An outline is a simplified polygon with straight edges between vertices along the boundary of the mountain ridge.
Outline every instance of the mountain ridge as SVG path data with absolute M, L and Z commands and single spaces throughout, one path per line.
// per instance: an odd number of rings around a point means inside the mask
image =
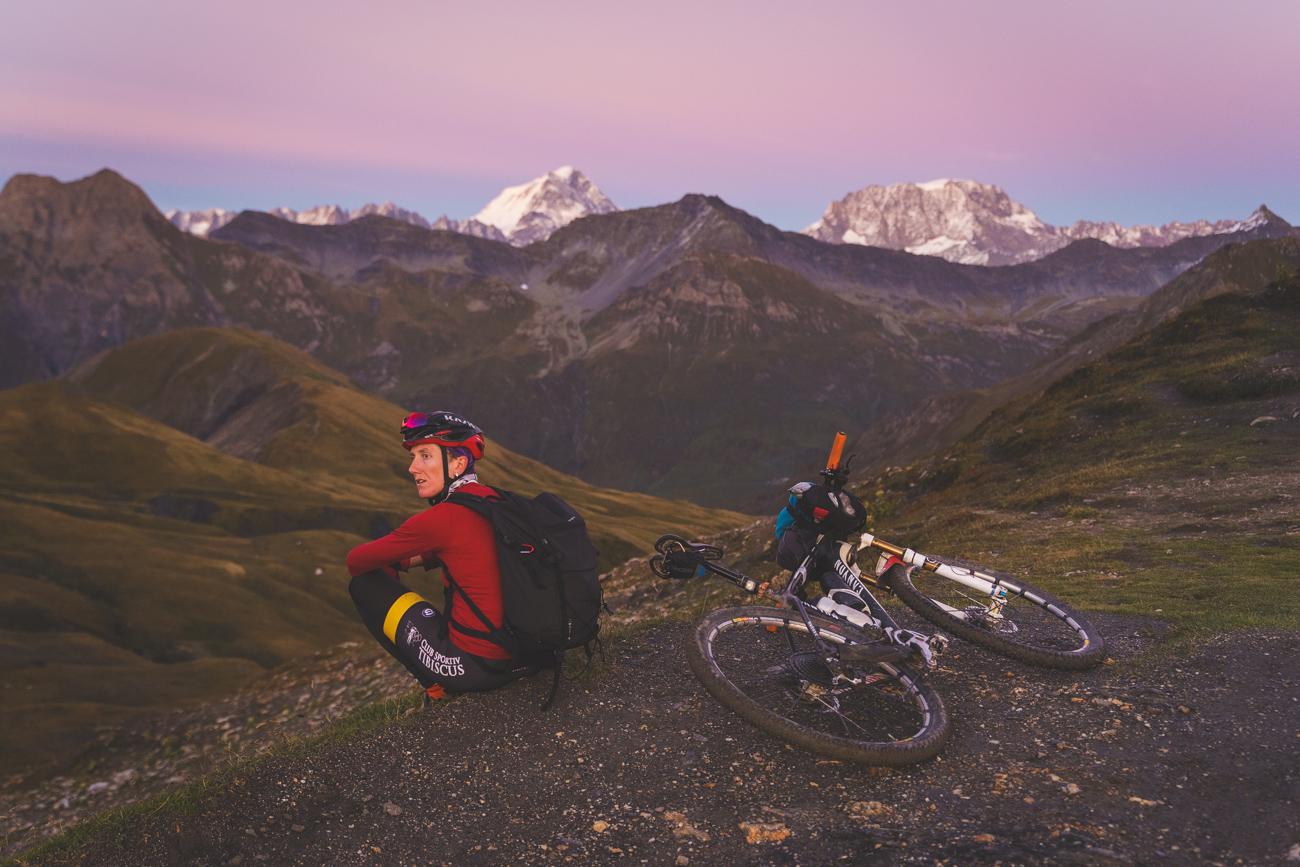
M 829 205 L 823 217 L 804 229 L 802 233 L 829 243 L 875 246 L 939 257 L 964 264 L 1009 265 L 1037 260 L 1076 241 L 1088 238 L 1101 240 L 1117 248 L 1160 247 L 1188 238 L 1248 231 L 1277 216 L 1262 205 L 1246 221 L 1223 220 L 1213 223 L 1203 219 L 1192 223 L 1171 222 L 1159 227 L 1143 225 L 1127 227 L 1111 222 L 1078 221 L 1068 228 L 1048 225 L 1027 207 L 1010 199 L 1000 187 L 976 181 L 943 179 L 919 184 L 907 183 L 862 188 Z
M 264 212 L 290 223 L 317 226 L 343 225 L 367 216 L 378 215 L 426 229 L 444 230 L 507 243 L 520 247 L 545 239 L 557 229 L 582 216 L 593 213 L 602 214 L 620 210 L 583 173 L 570 166 L 564 166 L 523 184 L 506 188 L 469 219 L 451 220 L 445 213 L 432 223 L 417 212 L 402 208 L 390 201 L 381 204 L 369 203 L 350 211 L 337 205 L 321 205 L 300 212 L 284 206 Z M 240 214 L 219 207 L 196 211 L 168 210 L 165 216 L 172 224 L 189 233 L 205 237 L 229 224 Z
M 1184 239 L 1167 247 L 1118 250 L 1096 240 L 1080 241 L 1037 262 L 992 269 L 877 248 L 828 244 L 771 226 L 715 197 L 693 194 L 666 206 L 583 216 L 527 248 L 428 228 L 373 214 L 340 225 L 310 226 L 248 211 L 206 239 L 179 232 L 128 181 L 112 173 L 92 182 L 44 183 L 40 207 L 11 192 L 0 195 L 0 288 L 10 300 L 0 311 L 3 385 L 56 375 L 106 348 L 151 334 L 188 326 L 243 326 L 282 338 L 388 399 L 418 408 L 458 405 L 516 451 L 605 485 L 704 498 L 701 502 L 735 507 L 771 480 L 798 470 L 805 441 L 785 429 L 755 444 L 755 472 L 738 483 L 716 462 L 692 464 L 690 455 L 714 453 L 727 424 L 714 407 L 742 398 L 775 415 L 783 394 L 758 386 L 754 373 L 799 350 L 783 338 L 781 306 L 751 306 L 744 330 L 697 331 L 711 316 L 738 323 L 735 310 L 715 300 L 730 291 L 765 293 L 768 285 L 812 287 L 869 314 L 849 317 L 863 333 L 828 335 L 883 365 L 856 369 L 864 383 L 799 367 L 807 382 L 780 379 L 782 389 L 802 393 L 813 383 L 841 390 L 852 415 L 832 418 L 816 403 L 808 416 L 849 428 L 869 428 L 906 398 L 889 376 L 909 384 L 911 403 L 943 390 L 984 388 L 1023 372 L 1088 323 L 1117 311 L 1134 310 L 1145 296 L 1228 240 L 1284 230 L 1270 222 L 1236 235 Z M 699 379 L 643 338 L 672 326 L 709 336 L 701 349 L 713 372 Z M 674 435 L 646 440 L 635 424 L 642 392 L 708 424 L 684 423 L 698 442 Z M 637 307 L 619 304 L 644 288 L 707 274 L 701 303 Z M 85 227 L 76 222 L 92 186 L 116 216 Z M 35 207 L 76 228 L 52 237 L 30 213 Z M 675 372 L 661 376 L 635 367 L 649 356 Z M 752 367 L 722 365 L 728 352 Z M 861 399 L 863 389 L 876 390 L 877 402 Z

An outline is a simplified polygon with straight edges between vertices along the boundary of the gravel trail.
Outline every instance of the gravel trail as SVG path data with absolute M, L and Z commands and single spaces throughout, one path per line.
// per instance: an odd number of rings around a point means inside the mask
M 595 681 L 567 683 L 553 711 L 538 712 L 550 681 L 543 675 L 497 692 L 445 701 L 381 731 L 291 758 L 270 758 L 238 772 L 230 786 L 185 817 L 164 812 L 137 820 L 123 840 L 98 839 L 39 863 L 88 865 L 549 864 L 689 865 L 780 864 L 1293 864 L 1300 856 L 1300 632 L 1255 630 L 1213 640 L 1184 657 L 1157 648 L 1164 624 L 1139 618 L 1097 616 L 1114 662 L 1082 674 L 1034 669 L 957 642 L 931 677 L 953 716 L 953 739 L 938 760 L 894 771 L 828 761 L 772 740 L 715 703 L 690 675 L 681 650 L 689 625 L 658 626 L 613 642 L 613 671 Z

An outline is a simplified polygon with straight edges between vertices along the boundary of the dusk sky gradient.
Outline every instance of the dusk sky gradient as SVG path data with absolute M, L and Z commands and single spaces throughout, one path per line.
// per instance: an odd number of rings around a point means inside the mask
M 897 2 L 479 2 L 222 2 L 44 0 L 0 3 L 0 179 L 30 171 L 70 180 L 110 166 L 142 186 L 160 207 L 242 209 L 392 201 L 428 216 L 468 217 L 499 191 L 562 165 L 574 164 L 624 209 L 672 201 L 689 192 L 712 193 L 782 228 L 802 229 L 834 199 L 867 185 L 950 177 L 994 182 L 1055 225 L 1086 219 L 1138 223 L 1245 217 L 1263 201 L 1294 224 L 1300 219 L 1300 2 Z

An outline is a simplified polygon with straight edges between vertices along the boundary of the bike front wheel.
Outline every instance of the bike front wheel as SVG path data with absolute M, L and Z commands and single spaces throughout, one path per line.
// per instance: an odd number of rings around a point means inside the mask
M 855 682 L 836 681 L 814 644 L 813 637 L 798 612 L 769 607 L 750 606 L 716 611 L 698 622 L 693 642 L 688 644 L 688 661 L 697 678 L 719 702 L 761 730 L 800 747 L 832 758 L 894 767 L 923 761 L 936 755 L 948 741 L 949 719 L 940 697 L 912 668 L 900 663 L 843 664 Z M 866 637 L 849 626 L 819 615 L 809 615 L 821 639 L 833 648 L 866 642 Z
M 894 563 L 881 579 L 905 604 L 935 625 L 977 645 L 1024 662 L 1061 669 L 1086 669 L 1105 661 L 1105 644 L 1098 630 L 1087 618 L 1053 595 L 1013 576 L 960 560 L 936 557 L 937 561 L 963 574 L 991 580 L 988 589 L 977 589 L 929 570 Z

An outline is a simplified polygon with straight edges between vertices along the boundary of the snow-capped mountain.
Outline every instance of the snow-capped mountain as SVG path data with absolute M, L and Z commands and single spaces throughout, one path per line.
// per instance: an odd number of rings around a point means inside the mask
M 828 242 L 876 246 L 935 256 L 965 264 L 996 265 L 1014 264 L 1038 259 L 1079 239 L 1096 238 L 1117 247 L 1164 246 L 1183 238 L 1243 230 L 1247 223 L 1228 220 L 1211 223 L 1203 219 L 1194 223 L 1172 222 L 1159 227 L 1142 225 L 1127 227 L 1111 222 L 1079 221 L 1067 228 L 1046 224 L 1030 209 L 1010 199 L 1000 187 L 975 181 L 942 179 L 919 184 L 908 183 L 867 187 L 830 204 L 822 218 L 804 230 L 804 234 Z
M 1096 238 L 1116 247 L 1126 248 L 1164 246 L 1184 238 L 1249 230 L 1263 224 L 1258 211 L 1245 221 L 1222 220 L 1212 223 L 1203 219 L 1193 223 L 1171 222 L 1158 227 L 1143 225 L 1125 227 L 1113 222 L 1103 222 L 1079 221 L 1064 231 L 1068 243 L 1083 238 Z
M 522 185 L 506 188 L 468 221 L 495 227 L 515 246 L 523 246 L 547 238 L 556 230 L 582 216 L 611 213 L 620 210 L 587 177 L 571 166 L 564 166 Z
M 350 218 L 355 219 L 370 215 L 378 215 L 405 222 L 424 228 L 430 228 L 431 224 L 422 216 L 415 212 L 401 208 L 390 201 L 381 205 L 367 204 L 351 212 Z
M 205 236 L 227 224 L 236 217 L 238 212 L 230 211 L 220 208 L 212 208 L 207 210 L 185 212 L 173 209 L 165 213 L 167 219 L 182 230 L 200 236 Z
M 287 221 L 308 225 L 340 225 L 345 224 L 354 218 L 354 214 L 337 205 L 323 205 L 307 210 L 298 212 L 286 207 L 275 208 L 271 213 Z
M 364 216 L 375 214 L 410 223 L 423 228 L 452 231 L 520 246 L 546 239 L 556 230 L 582 216 L 615 212 L 619 210 L 587 177 L 571 166 L 565 166 L 522 185 L 506 188 L 477 214 L 467 220 L 453 220 L 444 215 L 431 223 L 418 213 L 401 208 L 391 202 L 365 205 L 350 212 L 337 205 L 319 206 L 303 212 L 282 206 L 268 212 L 289 222 L 311 225 L 341 225 Z M 216 208 L 191 212 L 172 210 L 165 215 L 177 227 L 194 234 L 205 236 L 230 222 L 238 213 Z
M 289 222 L 311 225 L 341 225 L 366 214 L 377 213 L 414 223 L 428 229 L 429 223 L 417 214 L 398 208 L 390 202 L 383 205 L 369 204 L 350 212 L 338 205 L 320 206 L 299 212 L 287 207 L 274 208 L 270 213 Z M 170 210 L 165 215 L 171 223 L 184 231 L 205 237 L 227 224 L 239 213 L 218 208 L 199 211 L 188 211 Z
M 465 220 L 451 220 L 444 214 L 429 227 L 433 229 L 452 231 L 477 237 L 506 242 L 510 240 L 498 228 L 484 224 L 473 218 Z

